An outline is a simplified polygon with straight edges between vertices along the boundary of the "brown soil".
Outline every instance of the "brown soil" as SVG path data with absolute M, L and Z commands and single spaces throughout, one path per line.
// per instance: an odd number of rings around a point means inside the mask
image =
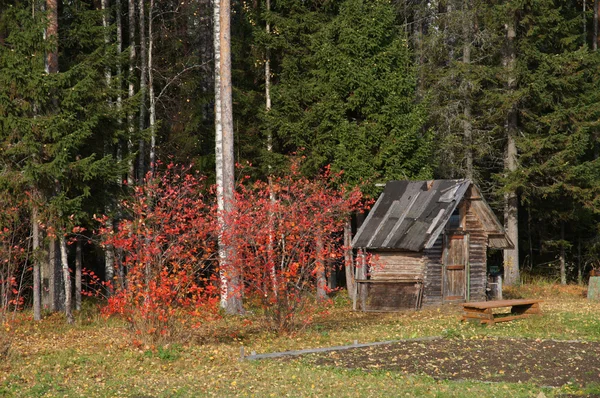
M 591 383 L 600 383 L 600 343 L 586 342 L 563 342 L 544 340 L 506 339 L 485 339 L 468 340 L 456 339 L 442 339 L 424 342 L 406 342 L 311 355 L 308 360 L 318 365 L 325 365 L 357 369 L 397 371 L 410 374 L 424 374 L 440 379 L 466 379 L 497 382 L 529 382 L 544 386 L 561 386 L 567 384 L 583 387 Z

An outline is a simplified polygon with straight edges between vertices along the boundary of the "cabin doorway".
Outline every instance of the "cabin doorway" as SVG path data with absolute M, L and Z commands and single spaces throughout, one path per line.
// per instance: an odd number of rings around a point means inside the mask
M 446 242 L 444 254 L 443 271 L 443 282 L 442 286 L 443 302 L 463 302 L 468 300 L 468 250 L 469 234 L 457 234 L 455 233 L 446 235 Z

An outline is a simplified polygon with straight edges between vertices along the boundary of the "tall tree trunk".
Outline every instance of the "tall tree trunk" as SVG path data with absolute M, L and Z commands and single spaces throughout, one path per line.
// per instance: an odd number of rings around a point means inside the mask
M 78 238 L 76 242 L 75 272 L 75 310 L 81 310 L 82 290 L 82 241 Z
M 356 291 L 355 280 L 355 271 L 353 253 L 351 245 L 352 239 L 352 235 L 350 219 L 344 226 L 344 259 L 346 282 L 347 291 L 350 299 L 354 299 Z
M 109 31 L 110 25 L 110 18 L 109 9 L 110 7 L 109 0 L 102 0 L 101 4 L 103 15 L 102 20 L 104 31 L 104 39 L 105 45 L 108 49 L 111 40 Z M 105 270 L 105 277 L 106 281 L 111 281 L 114 274 L 114 258 L 112 246 L 108 245 L 104 248 Z M 112 73 L 110 67 L 107 67 L 105 71 L 105 80 L 107 88 L 110 90 L 112 82 Z M 112 155 L 113 149 L 110 137 L 105 137 L 105 156 Z M 109 200 L 105 205 L 105 214 L 112 214 L 112 205 L 109 198 Z M 109 94 L 108 99 L 109 106 L 112 106 L 112 100 Z M 109 222 L 112 224 L 112 217 Z
M 150 127 L 151 133 L 150 152 L 149 156 L 151 173 L 154 174 L 156 158 L 156 101 L 154 88 L 153 62 L 153 20 L 154 0 L 150 0 L 150 4 L 148 22 L 148 35 L 149 39 L 148 50 L 148 84 L 149 94 L 150 116 Z
M 45 9 L 48 21 L 45 33 L 45 39 L 50 41 L 51 47 L 46 53 L 45 62 L 45 69 L 48 74 L 59 73 L 58 54 L 58 0 L 46 0 L 45 5 Z M 48 281 L 47 289 L 43 286 L 44 290 L 42 300 L 51 311 L 55 311 L 60 305 L 60 286 L 57 286 L 60 279 L 56 262 L 56 241 L 52 238 L 50 241 L 49 260 L 42 272 L 43 285 L 46 285 L 45 281 Z
M 517 193 L 513 191 L 505 194 L 505 204 L 504 217 L 506 233 L 508 237 L 514 245 L 514 249 L 504 249 L 504 283 L 509 286 L 520 283 L 519 260 L 519 243 L 518 220 L 518 198 Z M 506 121 L 506 137 L 507 141 L 506 146 L 504 167 L 507 173 L 513 173 L 517 168 L 517 151 L 516 142 L 518 121 L 517 116 L 517 104 L 513 103 L 508 113 Z M 508 93 L 512 93 L 516 89 L 515 68 L 516 59 L 515 46 L 516 33 L 514 16 L 510 15 L 507 26 L 507 49 L 504 62 L 508 77 L 507 86 Z
M 219 234 L 219 260 L 221 264 L 225 261 L 226 256 L 221 237 L 221 233 L 224 228 L 224 221 L 223 216 L 224 208 L 223 185 L 223 149 L 221 95 L 220 48 L 220 0 L 213 0 L 214 9 L 213 24 L 214 53 L 215 105 L 215 151 L 217 201 L 219 216 L 218 214 Z M 220 304 L 222 308 L 227 308 L 227 279 L 224 272 L 221 268 L 219 272 L 221 295 Z
M 111 295 L 113 290 L 114 277 L 115 265 L 114 267 L 115 261 L 114 245 L 106 245 L 104 250 L 105 260 L 105 280 L 107 284 L 106 287 L 106 293 L 107 297 Z M 111 226 L 113 224 L 111 218 L 110 222 Z
M 581 242 L 581 238 L 582 237 L 578 236 L 578 284 L 581 285 L 583 284 L 583 264 L 582 259 Z
M 327 282 L 325 264 L 324 253 L 324 249 L 323 238 L 319 235 L 316 239 L 316 273 L 317 295 L 317 300 L 323 300 L 327 299 L 327 292 L 326 290 Z
M 566 272 L 565 237 L 565 225 L 564 221 L 561 221 L 561 225 L 560 236 L 561 240 L 560 247 L 560 274 L 561 284 L 565 286 L 567 282 L 566 277 Z
M 72 324 L 74 320 L 72 312 L 72 302 L 71 281 L 68 263 L 67 247 L 65 235 L 62 233 L 59 239 L 60 247 L 60 253 L 63 276 L 65 295 L 64 305 L 65 307 L 65 314 L 67 319 L 67 323 Z
M 58 279 L 56 273 L 56 242 L 54 238 L 50 238 L 48 241 L 48 248 L 46 261 L 41 264 L 41 278 L 42 284 L 41 288 L 42 296 L 42 307 L 47 310 L 52 311 L 56 311 L 57 306 L 56 305 L 58 295 L 56 291 L 56 280 Z
M 147 48 L 145 8 L 145 0 L 139 0 L 139 18 L 140 52 L 140 91 L 139 128 L 140 133 L 142 133 L 146 125 L 146 103 L 147 85 L 148 67 Z M 143 137 L 140 137 L 138 149 L 138 181 L 142 182 L 145 176 L 145 141 Z
M 135 7 L 135 0 L 128 0 L 128 14 L 129 36 L 129 43 L 128 92 L 128 98 L 131 99 L 135 96 L 135 82 L 134 75 L 136 58 L 135 35 L 136 30 Z M 135 135 L 134 112 L 130 111 L 127 117 L 128 121 L 128 149 L 130 157 L 129 162 L 129 167 L 127 179 L 129 187 L 133 185 L 135 181 L 135 169 L 133 159 L 131 156 L 133 153 L 133 140 Z
M 58 0 L 46 0 L 46 7 L 48 22 L 45 33 L 46 39 L 52 41 L 53 46 L 51 50 L 47 52 L 45 67 L 48 74 L 59 72 L 58 63 Z
M 40 267 L 41 256 L 40 249 L 39 213 L 38 205 L 34 203 L 32 210 L 32 230 L 33 252 L 33 304 L 34 320 L 37 321 L 41 320 L 41 304 Z M 33 197 L 35 201 L 37 198 Z
M 595 0 L 594 3 L 593 32 L 592 49 L 597 52 L 598 47 L 598 43 L 599 37 L 598 32 L 599 26 L 598 21 L 600 10 L 600 0 Z M 594 158 L 597 159 L 600 155 L 600 146 L 599 133 L 595 132 L 593 135 L 595 144 L 594 147 Z
M 122 5 L 121 0 L 116 0 L 115 4 L 116 10 L 116 16 L 115 20 L 116 28 L 116 52 L 117 58 L 116 73 L 118 84 L 118 92 L 116 102 L 118 117 L 117 122 L 120 130 L 123 124 L 122 116 L 122 94 L 123 82 L 121 58 L 123 45 L 122 9 Z M 120 139 L 117 148 L 117 161 L 120 165 L 122 161 L 123 147 L 122 142 Z M 122 175 L 117 176 L 117 183 L 120 187 L 122 183 Z
M 107 50 L 111 42 L 109 27 L 110 29 L 110 16 L 109 12 L 110 4 L 109 0 L 101 0 L 102 19 L 102 23 L 104 30 L 104 42 Z M 112 74 L 110 66 L 107 66 L 105 70 L 105 78 L 106 84 L 108 89 L 110 89 L 112 80 Z M 108 100 L 110 104 L 111 100 L 109 95 Z
M 463 114 L 464 118 L 463 127 L 465 150 L 466 165 L 465 176 L 468 180 L 473 180 L 473 151 L 472 132 L 471 105 L 470 92 L 471 88 L 469 65 L 471 61 L 471 51 L 472 21 L 470 17 L 470 11 L 471 9 L 469 0 L 464 0 L 463 5 L 463 41 L 463 62 L 465 65 L 466 82 L 465 86 L 464 105 Z
M 587 36 L 587 15 L 586 17 L 587 10 L 587 6 L 586 1 L 588 0 L 583 0 L 582 3 L 582 20 L 583 42 L 586 49 L 590 47 L 588 47 Z
M 271 96 L 271 79 L 270 56 L 270 50 L 268 46 L 265 50 L 265 110 L 268 115 L 272 107 Z M 274 294 L 278 295 L 278 285 L 276 265 L 274 259 L 272 258 L 268 260 L 272 267 L 270 271 Z M 274 204 L 276 200 L 275 193 L 273 189 L 272 176 L 272 166 L 270 158 L 267 166 L 268 170 L 268 174 L 269 194 L 271 203 Z M 273 228 L 273 215 L 269 214 L 270 220 L 269 224 L 268 251 L 272 257 L 274 243 Z M 267 125 L 267 151 L 272 154 L 273 148 L 273 137 L 270 125 Z M 271 30 L 269 21 L 270 15 L 267 15 L 267 19 L 265 27 L 267 35 L 270 35 Z M 268 14 L 271 11 L 270 0 L 266 0 L 266 8 Z
M 594 6 L 593 23 L 592 45 L 593 52 L 594 51 L 596 51 L 598 47 L 598 19 L 599 13 L 600 1 L 596 0 Z
M 230 0 L 215 0 L 214 6 L 215 20 L 215 63 L 220 66 L 215 68 L 215 82 L 217 115 L 215 119 L 216 135 L 216 159 L 218 204 L 220 212 L 219 220 L 221 231 L 225 228 L 223 215 L 229 214 L 233 209 L 234 175 L 234 144 L 232 102 L 230 16 Z M 243 313 L 239 270 L 234 269 L 228 261 L 234 253 L 234 248 L 223 244 L 223 240 L 219 238 L 219 247 L 221 278 L 221 304 L 228 314 L 238 314 Z

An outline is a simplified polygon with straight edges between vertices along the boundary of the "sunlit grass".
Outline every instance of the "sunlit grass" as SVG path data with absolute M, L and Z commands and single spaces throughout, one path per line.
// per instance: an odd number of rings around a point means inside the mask
M 34 323 L 25 315 L 8 331 L 12 337 L 11 354 L 0 365 L 0 396 L 166 396 L 457 396 L 536 396 L 543 391 L 546 396 L 570 393 L 600 393 L 599 386 L 588 386 L 587 390 L 547 389 L 528 384 L 492 383 L 446 381 L 394 372 L 349 370 L 311 365 L 301 358 L 283 363 L 268 360 L 256 361 L 240 361 L 240 347 L 248 354 L 252 351 L 261 353 L 349 344 L 434 336 L 458 337 L 462 338 L 505 337 L 600 341 L 600 304 L 585 300 L 582 287 L 552 288 L 525 285 L 518 291 L 525 297 L 543 297 L 543 316 L 489 326 L 460 322 L 460 306 L 447 306 L 419 311 L 382 314 L 352 312 L 350 303 L 341 292 L 335 300 L 335 306 L 305 329 L 293 335 L 280 335 L 262 330 L 259 314 L 245 318 L 233 317 L 212 323 L 196 333 L 190 341 L 162 347 L 143 346 L 136 349 L 131 343 L 131 334 L 119 319 L 103 320 L 91 306 L 80 313 L 76 327 L 67 326 L 61 314 L 49 316 L 39 323 Z

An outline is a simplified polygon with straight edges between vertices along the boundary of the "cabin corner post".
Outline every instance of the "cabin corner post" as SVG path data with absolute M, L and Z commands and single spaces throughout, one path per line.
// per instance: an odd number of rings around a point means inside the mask
M 358 265 L 355 270 L 355 284 L 356 288 L 354 302 L 354 306 L 357 310 L 360 303 L 360 309 L 364 311 L 366 307 L 366 284 L 360 282 L 365 280 L 367 275 L 366 268 L 366 259 L 365 250 L 361 248 L 358 251 Z
M 352 244 L 352 238 L 351 223 L 349 219 L 344 226 L 344 253 L 346 284 L 348 294 L 350 299 L 354 301 L 356 294 L 355 269 L 354 262 L 354 258 Z

